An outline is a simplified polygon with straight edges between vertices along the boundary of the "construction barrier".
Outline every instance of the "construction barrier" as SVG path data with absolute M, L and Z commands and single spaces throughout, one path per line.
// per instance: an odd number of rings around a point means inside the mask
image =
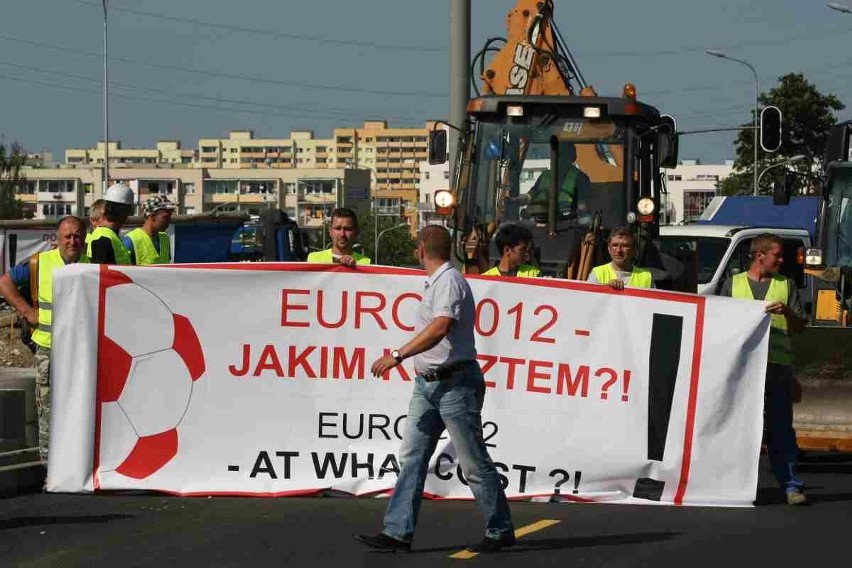
M 378 379 L 369 375 L 370 363 L 413 337 L 414 316 L 426 276 L 420 271 L 382 267 L 259 263 L 152 267 L 68 266 L 55 274 L 53 418 L 48 480 L 49 491 L 150 490 L 186 495 L 301 495 L 332 491 L 361 496 L 387 493 L 393 486 L 399 466 L 398 454 L 414 372 L 410 359 Z M 749 506 L 755 498 L 769 321 L 761 303 L 650 290 L 615 291 L 606 286 L 550 279 L 470 278 L 477 304 L 476 329 L 479 361 L 487 382 L 482 431 L 510 498 L 737 506 Z M 444 435 L 433 456 L 424 492 L 435 498 L 470 498 L 452 443 Z

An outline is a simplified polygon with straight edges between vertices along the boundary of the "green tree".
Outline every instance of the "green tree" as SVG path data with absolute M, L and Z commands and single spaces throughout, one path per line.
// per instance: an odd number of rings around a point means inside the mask
M 824 171 L 824 151 L 829 130 L 836 122 L 834 111 L 844 110 L 845 106 L 834 94 L 823 94 L 800 73 L 790 73 L 779 78 L 779 83 L 767 93 L 760 93 L 759 100 L 762 106 L 777 106 L 782 114 L 782 145 L 776 153 L 768 154 L 758 147 L 758 175 L 767 167 L 800 155 L 805 157 L 790 165 L 803 173 L 810 173 L 815 170 Z M 720 185 L 722 195 L 751 194 L 753 190 L 753 139 L 752 120 L 739 132 L 735 143 L 736 157 L 734 165 L 738 173 L 723 181 Z M 783 167 L 779 166 L 762 177 L 759 189 L 759 194 L 771 194 L 772 182 L 776 175 L 782 173 Z M 804 184 L 807 178 L 800 178 Z
M 23 215 L 23 204 L 16 196 L 16 189 L 22 186 L 25 181 L 25 176 L 21 171 L 26 159 L 26 154 L 18 143 L 14 142 L 8 146 L 0 142 L 0 219 L 21 219 Z
M 379 243 L 379 263 L 383 265 L 409 267 L 418 266 L 418 261 L 414 256 L 415 242 L 409 229 L 401 227 L 394 228 L 406 222 L 401 216 L 395 216 L 379 215 L 377 220 L 371 212 L 359 217 L 360 231 L 360 242 L 362 246 L 362 253 L 367 255 L 375 261 L 376 257 L 375 250 L 375 242 L 376 228 L 381 235 Z

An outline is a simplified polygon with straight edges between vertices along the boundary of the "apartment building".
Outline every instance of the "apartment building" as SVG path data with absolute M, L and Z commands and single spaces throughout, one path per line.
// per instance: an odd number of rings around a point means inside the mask
M 158 141 L 155 148 L 122 148 L 121 141 L 110 141 L 107 148 L 109 156 L 110 167 L 123 165 L 134 166 L 168 165 L 175 167 L 192 167 L 196 160 L 195 151 L 182 149 L 180 141 Z M 104 143 L 99 141 L 94 148 L 88 148 L 66 149 L 65 154 L 65 164 L 74 166 L 87 165 L 102 165 L 104 161 Z
M 17 198 L 22 201 L 25 217 L 39 219 L 50 219 L 70 215 L 87 216 L 92 202 L 102 196 L 103 178 L 103 166 L 75 166 L 63 165 L 54 168 L 26 167 L 21 172 L 26 179 L 16 193 Z M 183 214 L 201 213 L 203 205 L 201 192 L 202 172 L 188 168 L 164 166 L 133 168 L 123 166 L 110 169 L 111 182 L 123 181 L 133 189 L 137 199 L 137 212 L 140 204 L 153 195 L 163 194 L 178 205 L 178 211 Z
M 335 139 L 315 139 L 313 131 L 292 131 L 289 138 L 255 138 L 252 130 L 232 130 L 226 139 L 199 139 L 198 157 L 197 166 L 205 168 L 240 169 L 286 169 L 301 168 L 320 169 L 337 167 Z
M 378 199 L 401 202 L 413 213 L 417 206 L 421 175 L 420 170 L 420 163 L 427 158 L 428 144 L 428 133 L 434 123 L 428 121 L 423 128 L 390 128 L 385 120 L 365 121 L 361 128 L 334 128 L 334 137 L 338 167 L 348 165 L 372 171 L 374 195 Z
M 264 208 L 281 208 L 305 226 L 320 225 L 334 207 L 346 205 L 365 209 L 369 207 L 370 193 L 370 171 L 349 168 L 328 168 L 280 170 L 237 170 L 221 168 L 189 168 L 159 165 L 152 167 L 115 167 L 110 170 L 111 182 L 123 181 L 133 189 L 137 200 L 137 215 L 145 200 L 155 195 L 165 195 L 178 206 L 178 214 L 193 214 L 234 211 L 257 214 Z M 87 216 L 93 201 L 102 197 L 103 166 L 63 166 L 51 168 L 26 167 L 22 171 L 26 179 L 16 193 L 23 204 L 26 218 L 49 219 L 70 215 Z

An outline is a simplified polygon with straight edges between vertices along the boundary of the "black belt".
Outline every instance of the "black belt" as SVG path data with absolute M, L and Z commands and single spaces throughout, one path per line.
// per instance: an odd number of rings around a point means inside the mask
M 458 371 L 467 366 L 475 363 L 475 361 L 469 360 L 461 361 L 448 366 L 431 370 L 420 374 L 421 377 L 427 382 L 431 382 L 445 380 L 451 377 L 454 372 Z

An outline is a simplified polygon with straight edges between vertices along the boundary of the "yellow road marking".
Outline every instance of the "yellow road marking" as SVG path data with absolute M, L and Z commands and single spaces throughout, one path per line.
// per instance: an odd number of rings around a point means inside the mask
M 527 535 L 547 528 L 560 522 L 559 520 L 541 520 L 515 530 L 515 537 L 519 539 Z M 452 554 L 448 557 L 456 559 L 470 559 L 479 555 L 479 553 L 466 549 Z

